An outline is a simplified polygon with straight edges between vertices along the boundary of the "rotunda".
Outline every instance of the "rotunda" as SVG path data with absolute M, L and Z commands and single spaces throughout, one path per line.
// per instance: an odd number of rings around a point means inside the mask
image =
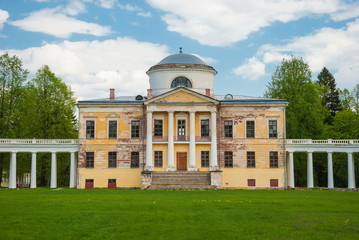
M 152 96 L 156 96 L 171 90 L 177 87 L 186 87 L 199 93 L 213 96 L 214 76 L 218 73 L 215 69 L 196 56 L 191 54 L 183 53 L 181 48 L 179 53 L 170 55 L 165 58 L 155 65 L 150 68 L 147 72 L 148 76 L 149 76 L 150 88 L 152 92 Z

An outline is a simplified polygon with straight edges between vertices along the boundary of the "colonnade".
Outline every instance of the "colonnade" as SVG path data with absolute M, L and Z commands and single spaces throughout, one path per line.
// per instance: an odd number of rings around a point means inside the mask
M 347 152 L 348 172 L 348 188 L 354 188 L 356 187 L 354 165 L 353 152 Z M 313 169 L 313 151 L 306 151 L 307 153 L 307 187 L 309 188 L 313 188 L 314 186 Z M 288 165 L 287 163 L 288 171 L 288 186 L 292 188 L 296 187 L 295 186 L 294 177 L 294 160 L 293 156 L 295 151 L 289 149 L 288 154 Z M 327 156 L 328 174 L 327 179 L 328 177 L 328 182 L 327 187 L 330 188 L 334 188 L 333 162 L 332 157 L 333 151 L 327 151 Z
M 195 117 L 196 111 L 190 110 L 189 113 L 189 162 L 188 171 L 197 171 L 198 167 L 196 165 L 196 147 L 195 124 Z M 152 139 L 153 125 L 153 111 L 149 110 L 146 113 L 147 122 L 146 147 L 146 160 L 145 171 L 153 171 L 154 167 L 153 160 L 153 143 Z M 176 171 L 176 168 L 174 160 L 175 159 L 174 148 L 174 111 L 167 111 L 168 117 L 168 138 L 167 142 L 168 146 L 168 164 L 166 167 L 166 171 Z M 213 110 L 210 117 L 211 129 L 210 134 L 211 132 L 210 170 L 213 171 L 218 170 L 217 151 L 217 140 L 216 129 L 217 113 Z
M 16 172 L 17 152 L 12 150 L 11 155 L 10 163 L 9 180 L 9 188 L 16 188 Z M 57 188 L 57 163 L 56 152 L 54 151 L 52 152 L 51 153 L 51 161 L 50 184 L 50 188 Z M 37 162 L 36 158 L 37 152 L 33 151 L 32 150 L 31 167 L 31 173 L 30 188 L 36 188 L 37 186 L 37 179 L 36 175 L 37 167 L 36 161 Z M 70 181 L 69 185 L 70 189 L 75 187 L 75 177 L 76 173 L 75 158 L 75 151 L 71 151 L 70 154 Z

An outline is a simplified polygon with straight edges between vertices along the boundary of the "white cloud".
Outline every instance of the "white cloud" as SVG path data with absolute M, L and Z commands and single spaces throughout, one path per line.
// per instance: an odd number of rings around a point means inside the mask
M 9 17 L 9 13 L 6 11 L 0 9 L 0 30 L 3 28 L 4 24 L 7 20 Z
M 102 7 L 104 8 L 108 8 L 108 9 L 113 7 L 116 3 L 118 1 L 114 0 L 96 0 L 96 3 Z
M 252 57 L 246 61 L 246 63 L 232 70 L 233 73 L 237 75 L 241 76 L 245 79 L 255 80 L 261 77 L 266 75 L 265 66 L 265 64 L 257 59 L 256 57 Z
M 62 10 L 58 8 L 53 9 L 45 9 L 32 13 L 24 19 L 10 22 L 11 24 L 20 28 L 26 31 L 39 32 L 47 34 L 58 37 L 65 38 L 70 37 L 74 33 L 91 35 L 98 36 L 105 36 L 111 34 L 111 28 L 106 26 L 102 26 L 94 23 L 91 23 L 75 19 L 76 18 L 69 17 L 58 11 Z
M 314 73 L 317 73 L 321 71 L 323 67 L 327 67 L 334 74 L 338 87 L 352 89 L 355 84 L 359 83 L 359 18 L 354 21 L 347 24 L 346 28 L 342 29 L 323 28 L 311 35 L 295 38 L 291 40 L 286 44 L 282 45 L 271 45 L 269 44 L 261 46 L 256 55 L 257 58 L 264 63 L 269 64 L 276 64 L 284 58 L 288 58 L 291 54 L 302 57 L 307 62 Z M 238 67 L 243 70 L 248 64 Z M 316 79 L 316 75 L 314 74 L 312 79 Z M 242 72 L 234 72 L 238 74 Z
M 23 50 L 6 50 L 10 54 L 14 54 L 20 57 L 23 61 L 25 68 L 29 69 L 31 73 L 35 73 L 42 65 L 48 65 L 55 74 L 63 79 L 68 84 L 70 84 L 76 96 L 80 99 L 92 99 L 108 97 L 108 88 L 116 88 L 116 95 L 130 95 L 145 94 L 148 87 L 149 89 L 148 77 L 145 72 L 152 66 L 168 55 L 168 49 L 166 46 L 145 42 L 141 42 L 128 38 L 117 38 L 117 39 L 102 41 L 85 41 L 75 42 L 65 41 L 59 44 L 46 44 L 41 47 L 31 48 Z
M 118 7 L 123 10 L 132 11 L 141 11 L 142 9 L 136 6 L 129 4 L 118 4 Z
M 75 16 L 86 11 L 86 6 L 83 1 L 77 0 L 71 0 L 68 5 L 62 9 L 61 8 L 61 12 L 66 14 L 68 15 Z
M 168 25 L 168 30 L 180 33 L 182 35 L 198 41 L 202 44 L 213 46 L 225 46 L 248 38 L 248 36 L 264 27 L 269 26 L 275 22 L 287 22 L 296 20 L 309 15 L 318 14 L 334 14 L 340 12 L 347 17 L 349 16 L 359 16 L 359 12 L 355 12 L 349 13 L 350 6 L 341 0 L 278 0 L 274 1 L 262 0 L 251 1 L 245 0 L 201 0 L 189 1 L 167 0 L 147 0 L 151 6 L 167 13 L 162 18 Z
M 139 12 L 137 15 L 144 17 L 152 17 L 152 14 L 149 12 Z

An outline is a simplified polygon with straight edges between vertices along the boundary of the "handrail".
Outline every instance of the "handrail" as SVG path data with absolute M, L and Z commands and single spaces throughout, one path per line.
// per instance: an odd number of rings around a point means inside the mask
M 40 144 L 78 144 L 78 139 L 0 139 L 0 144 Z
M 286 139 L 285 142 L 285 144 L 359 144 L 359 139 L 339 139 L 335 140 L 333 139 L 321 140 L 303 139 Z

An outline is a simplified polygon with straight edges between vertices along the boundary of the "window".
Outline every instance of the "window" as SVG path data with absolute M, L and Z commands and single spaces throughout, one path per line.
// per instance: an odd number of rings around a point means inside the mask
M 139 138 L 140 136 L 140 122 L 138 121 L 131 121 L 131 138 Z
M 256 180 L 254 179 L 247 179 L 248 188 L 249 187 L 255 187 L 256 185 Z
M 86 168 L 94 168 L 94 152 L 86 152 Z
M 209 167 L 209 151 L 201 151 L 201 167 Z
M 247 138 L 254 138 L 255 136 L 255 121 L 246 121 L 246 134 Z
M 94 180 L 92 179 L 85 179 L 85 189 L 92 189 L 94 186 Z
M 278 179 L 270 179 L 270 187 L 278 187 Z
M 115 188 L 117 187 L 116 184 L 116 179 L 108 179 L 108 188 L 112 188 L 110 189 Z
M 157 137 L 162 137 L 163 135 L 163 120 L 159 120 L 155 119 L 154 122 L 154 136 Z
M 277 138 L 277 120 L 269 120 L 269 137 L 272 138 Z
M 224 158 L 225 162 L 225 167 L 228 168 L 232 168 L 233 166 L 233 152 L 227 152 L 223 153 L 225 154 L 225 160 Z
M 162 167 L 163 165 L 163 152 L 161 151 L 155 151 L 154 154 L 154 163 L 155 167 Z
M 230 138 L 234 137 L 233 136 L 233 122 L 231 121 L 224 121 L 224 131 L 225 137 Z
M 189 79 L 188 79 L 185 77 L 178 77 L 174 79 L 171 84 L 171 88 L 182 87 L 187 87 L 192 88 L 192 84 Z
M 178 126 L 177 136 L 179 141 L 185 141 L 186 139 L 185 134 L 186 136 L 186 121 L 184 120 L 178 120 L 178 124 L 177 128 Z
M 270 152 L 270 168 L 278 168 L 278 152 Z
M 139 168 L 139 152 L 131 152 L 131 168 Z
M 108 138 L 117 138 L 117 121 L 109 121 L 109 131 Z
M 207 119 L 205 120 L 201 120 L 201 136 L 204 137 L 209 137 L 209 120 Z
M 247 152 L 247 168 L 255 168 L 255 152 Z
M 117 152 L 109 152 L 108 155 L 108 168 L 116 168 L 117 166 Z
M 86 121 L 86 138 L 89 139 L 93 139 L 95 136 L 95 121 L 91 120 L 92 121 L 88 120 L 90 121 Z

